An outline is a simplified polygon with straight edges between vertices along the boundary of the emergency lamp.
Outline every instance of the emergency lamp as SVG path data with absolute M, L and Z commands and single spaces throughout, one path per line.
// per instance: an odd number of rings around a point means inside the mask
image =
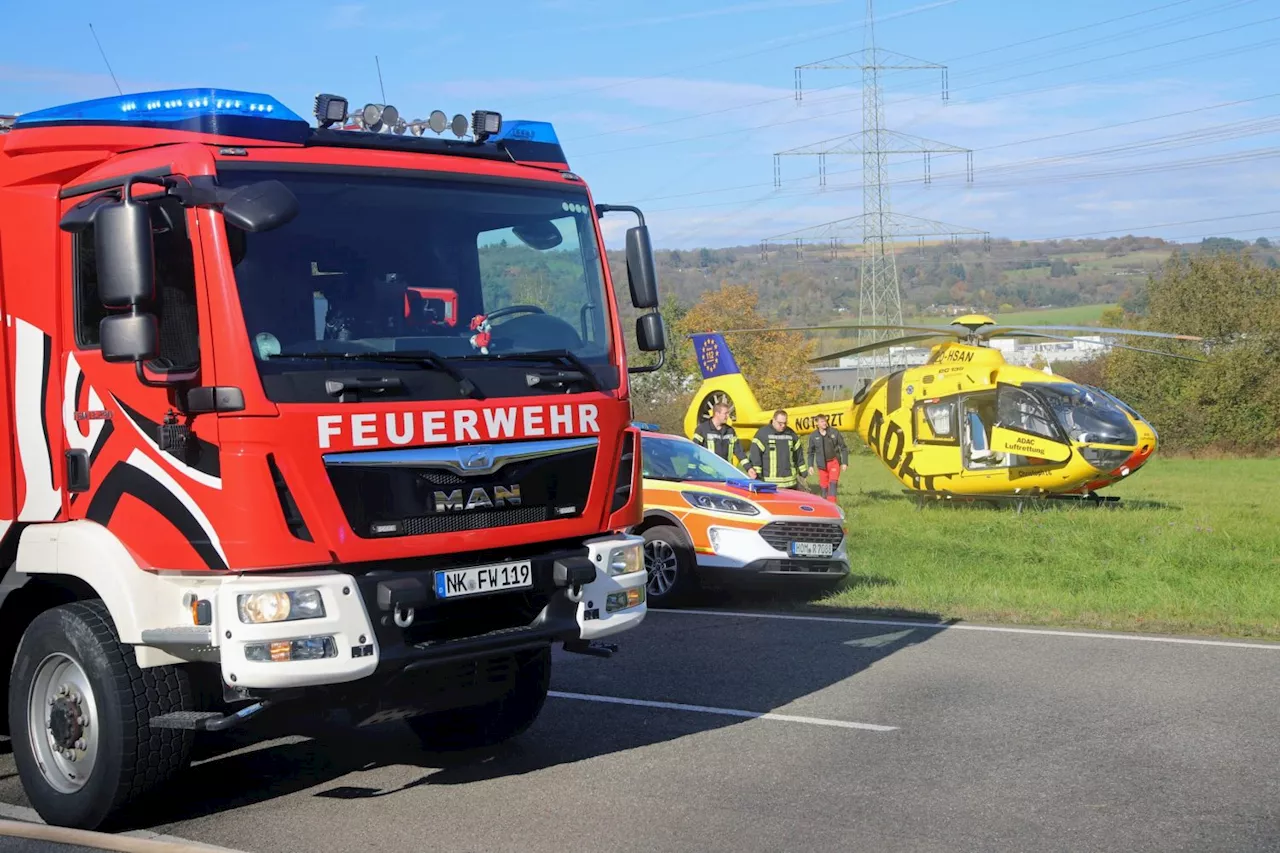
M 345 122 L 348 115 L 348 100 L 335 95 L 325 94 L 316 94 L 314 113 L 320 127 L 326 128 L 337 122 Z
M 501 114 L 492 111 L 481 110 L 473 112 L 472 123 L 473 138 L 478 142 L 483 142 L 489 137 L 495 135 L 500 131 L 502 124 Z

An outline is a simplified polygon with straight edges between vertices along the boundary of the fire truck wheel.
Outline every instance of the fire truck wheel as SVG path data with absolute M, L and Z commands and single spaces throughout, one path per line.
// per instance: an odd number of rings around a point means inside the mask
M 650 606 L 661 607 L 685 603 L 692 599 L 698 589 L 693 549 L 683 531 L 672 525 L 657 525 L 643 530 L 645 567 L 647 574 L 647 595 Z
M 27 797 L 40 816 L 50 825 L 93 830 L 121 820 L 130 806 L 177 774 L 188 762 L 193 739 L 191 731 L 150 729 L 151 717 L 192 708 L 192 694 L 186 672 L 176 667 L 139 668 L 132 649 L 121 643 L 107 609 L 100 601 L 90 600 L 61 606 L 38 615 L 21 638 L 10 680 L 9 701 L 14 759 Z
M 500 744 L 521 734 L 535 721 L 543 708 L 550 684 L 551 662 L 550 648 L 545 648 L 524 659 L 517 673 L 513 688 L 499 699 L 483 705 L 429 713 L 405 720 L 425 749 L 436 752 L 459 751 Z

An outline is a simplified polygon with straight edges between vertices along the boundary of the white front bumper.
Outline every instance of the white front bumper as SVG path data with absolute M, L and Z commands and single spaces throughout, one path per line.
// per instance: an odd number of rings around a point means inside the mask
M 770 545 L 757 530 L 733 527 L 712 527 L 708 532 L 716 553 L 712 554 L 698 553 L 697 565 L 720 568 L 744 568 L 753 563 L 765 560 L 812 560 L 820 562 L 848 562 L 847 549 L 847 536 L 843 537 L 830 557 L 795 557 Z

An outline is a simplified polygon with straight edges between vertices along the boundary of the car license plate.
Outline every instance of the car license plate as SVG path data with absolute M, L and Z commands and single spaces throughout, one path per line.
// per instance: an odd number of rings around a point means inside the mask
M 791 545 L 791 555 L 798 557 L 831 557 L 834 552 L 834 545 L 826 543 L 793 542 Z
M 532 587 L 531 563 L 526 561 L 440 571 L 435 572 L 435 590 L 438 598 L 445 599 Z

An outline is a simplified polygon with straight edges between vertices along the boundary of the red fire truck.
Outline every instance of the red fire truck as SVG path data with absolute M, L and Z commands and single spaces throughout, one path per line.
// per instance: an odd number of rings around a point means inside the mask
M 0 463 L 0 659 L 8 676 L 7 729 L 29 801 L 49 824 L 91 828 L 123 822 L 147 795 L 186 766 L 196 734 L 272 717 L 283 724 L 337 711 L 357 725 L 402 718 L 432 749 L 494 744 L 524 731 L 538 715 L 548 690 L 552 646 L 607 658 L 617 647 L 599 640 L 638 625 L 646 613 L 642 540 L 625 532 L 641 519 L 638 432 L 631 426 L 627 374 L 655 367 L 629 367 L 598 219 L 610 210 L 632 212 L 640 223 L 626 233 L 626 262 L 639 348 L 662 355 L 665 346 L 649 232 L 638 209 L 595 204 L 583 180 L 571 171 L 552 127 L 483 111 L 453 121 L 403 122 L 392 106 L 368 104 L 350 125 L 346 100 L 318 95 L 313 125 L 270 96 L 211 88 L 112 97 L 28 113 L 0 124 L 0 434 L 8 438 Z

